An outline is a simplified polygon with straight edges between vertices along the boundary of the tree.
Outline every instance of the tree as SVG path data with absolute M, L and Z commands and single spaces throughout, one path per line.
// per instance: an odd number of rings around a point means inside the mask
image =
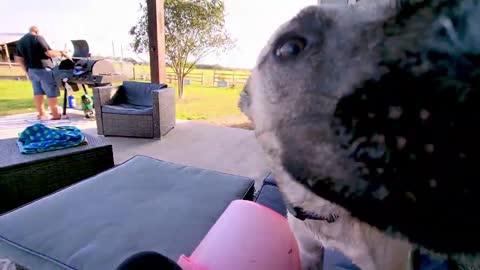
M 166 62 L 173 69 L 176 74 L 178 82 L 178 94 L 179 98 L 183 98 L 183 80 L 194 68 L 198 61 L 207 55 L 214 53 L 224 52 L 232 47 L 234 43 L 225 28 L 225 8 L 223 0 L 165 0 L 165 34 Z M 148 41 L 147 14 L 147 6 L 145 1 L 139 5 L 143 13 L 136 25 L 131 28 L 130 33 L 134 39 L 132 46 L 135 51 L 140 53 L 148 50 L 149 45 Z

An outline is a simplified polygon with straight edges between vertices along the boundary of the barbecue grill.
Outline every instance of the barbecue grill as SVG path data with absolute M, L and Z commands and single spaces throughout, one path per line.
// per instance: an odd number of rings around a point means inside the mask
M 72 59 L 66 59 L 60 62 L 54 69 L 55 78 L 64 89 L 63 115 L 66 115 L 67 91 L 68 85 L 75 91 L 79 91 L 81 87 L 87 95 L 88 93 L 87 86 L 91 87 L 112 85 L 112 83 L 122 81 L 126 79 L 124 75 L 116 73 L 113 64 L 109 60 L 103 59 L 90 59 L 89 47 L 87 42 L 84 40 L 71 40 L 74 47 L 74 53 Z

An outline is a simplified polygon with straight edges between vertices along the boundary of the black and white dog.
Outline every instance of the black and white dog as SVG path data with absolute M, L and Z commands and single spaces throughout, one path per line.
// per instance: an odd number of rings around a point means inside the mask
M 479 269 L 480 239 L 480 216 L 477 211 L 480 203 L 480 131 L 475 124 L 480 118 L 480 4 L 478 0 L 422 0 L 388 1 L 362 0 L 357 6 L 338 8 L 317 6 L 306 8 L 277 31 L 261 54 L 240 100 L 240 108 L 253 121 L 257 138 L 265 151 L 284 197 L 299 218 L 290 215 L 289 219 L 301 248 L 303 269 L 316 269 L 321 260 L 322 246 L 338 248 L 364 270 L 407 269 L 412 268 L 411 250 L 418 248 L 442 256 L 463 269 Z

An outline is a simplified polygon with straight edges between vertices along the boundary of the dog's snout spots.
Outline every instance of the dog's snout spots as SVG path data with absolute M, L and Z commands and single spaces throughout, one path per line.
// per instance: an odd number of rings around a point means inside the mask
M 371 141 L 375 143 L 381 144 L 385 144 L 385 135 L 381 134 L 376 134 L 372 137 Z
M 390 119 L 398 119 L 402 116 L 403 112 L 403 111 L 402 107 L 398 106 L 390 106 L 389 109 L 389 113 L 388 115 Z
M 425 151 L 430 154 L 434 152 L 435 148 L 436 147 L 432 144 L 426 144 L 424 147 Z
M 370 174 L 370 170 L 369 169 L 365 167 L 366 168 L 362 168 L 361 173 L 362 176 L 364 177 L 369 175 Z
M 387 198 L 390 193 L 388 189 L 384 186 L 383 185 L 380 187 L 371 194 L 377 199 L 381 201 L 382 201 L 386 198 Z
M 396 138 L 396 146 L 398 150 L 402 150 L 406 147 L 407 141 L 408 140 L 404 137 L 400 136 Z
M 428 110 L 424 109 L 423 109 L 421 110 L 420 111 L 420 118 L 424 121 L 428 120 L 430 116 L 430 112 Z
M 436 188 L 437 186 L 437 181 L 434 179 L 430 179 L 429 182 L 429 186 L 432 188 Z

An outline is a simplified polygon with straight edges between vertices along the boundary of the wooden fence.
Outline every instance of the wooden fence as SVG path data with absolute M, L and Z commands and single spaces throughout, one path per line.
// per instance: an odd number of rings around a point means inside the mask
M 202 72 L 190 72 L 184 79 L 184 85 L 196 84 L 205 85 L 204 78 L 204 73 Z M 167 72 L 166 76 L 167 80 L 167 84 L 177 83 L 177 77 L 175 73 L 173 72 Z
M 249 71 L 235 71 L 217 70 L 197 69 L 186 76 L 184 83 L 186 85 L 192 84 L 193 85 L 199 85 L 211 87 L 213 86 L 218 87 L 241 87 L 245 85 L 250 75 Z M 126 63 L 114 62 L 114 65 L 116 72 L 123 74 L 130 80 L 141 80 L 150 81 L 150 70 L 148 66 L 134 65 L 130 63 Z M 10 67 L 8 63 L 0 63 L 0 78 L 5 79 L 22 79 L 26 77 L 19 65 L 14 63 Z M 168 68 L 166 76 L 167 80 L 166 84 L 173 84 L 177 83 L 176 75 L 173 70 Z
M 250 75 L 250 74 L 231 72 L 233 73 L 219 72 L 215 71 L 213 75 L 213 81 L 215 86 L 225 87 L 229 86 L 231 87 L 235 87 L 243 85 L 245 85 Z

